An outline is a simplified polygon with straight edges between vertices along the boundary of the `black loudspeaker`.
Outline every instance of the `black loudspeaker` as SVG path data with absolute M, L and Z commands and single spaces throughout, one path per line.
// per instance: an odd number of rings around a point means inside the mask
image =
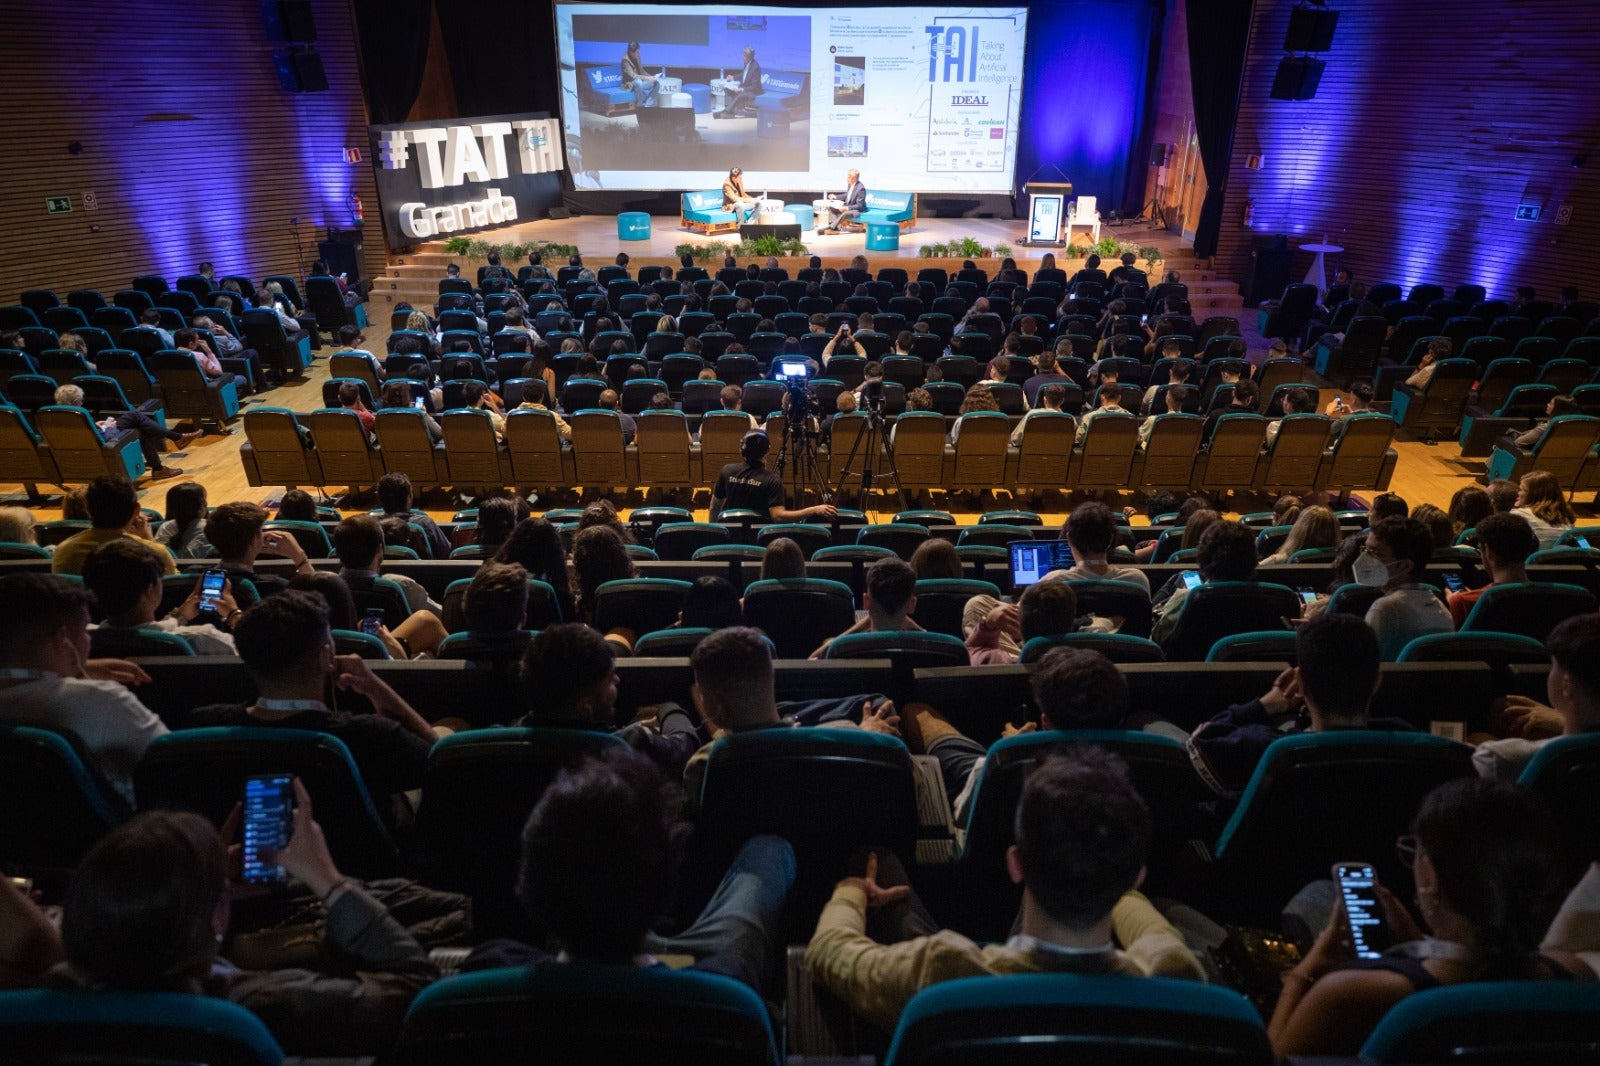
M 299 43 L 313 42 L 317 40 L 317 32 L 310 0 L 262 0 L 262 14 L 269 41 Z
M 1280 62 L 1270 93 L 1270 99 L 1287 100 L 1307 100 L 1315 97 L 1326 63 L 1321 60 L 1308 57 L 1285 57 Z
M 550 219 L 567 219 L 571 218 L 571 213 L 569 209 L 564 206 L 553 206 L 548 209 L 548 213 L 547 217 Z
M 280 50 L 274 53 L 274 64 L 280 86 L 288 92 L 319 92 L 328 90 L 328 83 L 320 54 L 310 50 Z
M 1247 303 L 1252 306 L 1266 300 L 1279 298 L 1291 280 L 1293 253 L 1285 239 L 1279 236 L 1252 238 L 1251 270 L 1248 286 Z
M 1299 7 L 1292 11 L 1283 47 L 1284 51 L 1295 52 L 1322 52 L 1330 50 L 1339 16 L 1338 12 L 1312 7 Z
M 1167 145 L 1163 143 L 1152 144 L 1150 162 L 1150 166 L 1155 167 L 1160 167 L 1165 165 L 1167 160 Z

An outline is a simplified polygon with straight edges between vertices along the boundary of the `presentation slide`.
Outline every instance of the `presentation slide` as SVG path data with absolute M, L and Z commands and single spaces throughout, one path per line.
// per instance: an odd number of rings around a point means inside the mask
M 1015 164 L 1026 29 L 1025 8 L 716 8 L 649 4 L 559 3 L 555 7 L 562 80 L 562 119 L 569 167 L 578 190 L 682 190 L 719 189 L 730 167 L 740 166 L 750 194 L 791 190 L 841 192 L 847 170 L 856 169 L 868 190 L 965 193 L 1010 193 Z

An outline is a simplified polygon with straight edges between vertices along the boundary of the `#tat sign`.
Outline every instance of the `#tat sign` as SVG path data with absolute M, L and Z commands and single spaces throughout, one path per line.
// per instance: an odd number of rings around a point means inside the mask
M 561 200 L 559 173 L 564 164 L 558 120 L 542 114 L 473 118 L 446 125 L 429 122 L 369 127 L 383 221 L 392 246 L 498 226 L 520 219 L 535 219 Z

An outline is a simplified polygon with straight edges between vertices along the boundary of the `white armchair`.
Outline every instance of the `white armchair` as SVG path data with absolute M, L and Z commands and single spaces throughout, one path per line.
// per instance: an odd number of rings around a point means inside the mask
M 1073 202 L 1072 209 L 1067 218 L 1065 238 L 1070 245 L 1071 239 L 1071 231 L 1074 226 L 1084 226 L 1092 229 L 1092 241 L 1097 244 L 1100 239 L 1100 218 L 1096 208 L 1096 196 L 1079 196 Z

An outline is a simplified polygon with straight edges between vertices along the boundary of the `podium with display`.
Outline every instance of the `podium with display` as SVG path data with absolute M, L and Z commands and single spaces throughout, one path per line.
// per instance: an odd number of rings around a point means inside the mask
M 1029 200 L 1028 225 L 1027 235 L 1018 241 L 1019 245 L 1037 247 L 1065 247 L 1063 233 L 1067 216 L 1067 204 L 1073 194 L 1073 185 L 1069 181 L 1051 182 L 1030 182 L 1025 183 L 1023 189 Z

